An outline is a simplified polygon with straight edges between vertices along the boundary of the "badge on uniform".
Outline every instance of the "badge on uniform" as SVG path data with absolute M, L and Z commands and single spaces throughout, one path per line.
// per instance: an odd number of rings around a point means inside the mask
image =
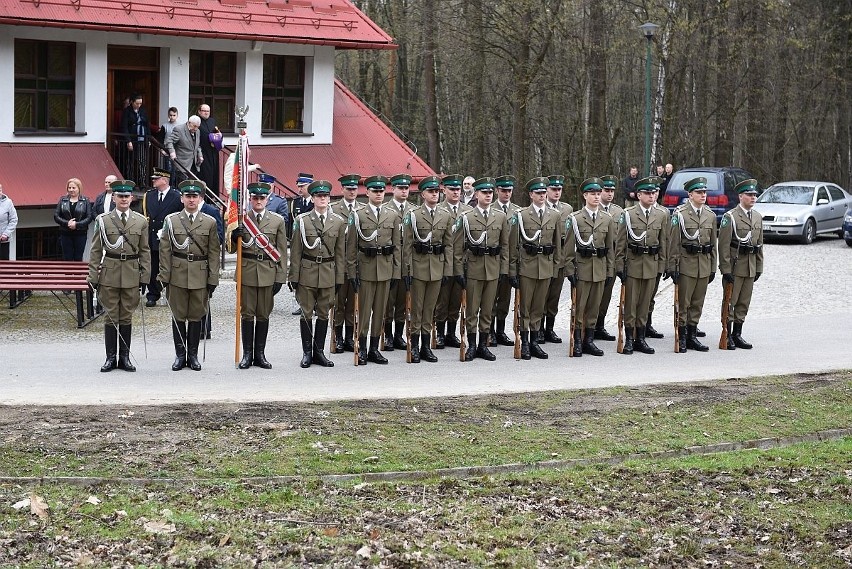
M 565 227 L 566 231 L 572 228 L 572 220 L 573 219 L 570 215 L 566 220 Z
M 678 215 L 673 215 L 672 220 L 671 222 L 672 226 L 678 225 L 679 221 L 679 219 Z
M 727 227 L 727 226 L 729 223 L 729 216 L 725 215 L 722 218 L 720 226 L 722 228 Z
M 294 231 L 298 230 L 299 226 L 299 220 L 297 217 L 294 221 L 293 225 L 293 229 Z
M 453 225 L 452 230 L 453 233 L 462 226 L 462 216 L 459 216 Z
M 354 225 L 355 223 L 355 216 L 354 212 L 349 214 L 348 223 L 350 225 Z
M 411 224 L 411 220 L 410 218 L 411 216 L 411 212 L 408 212 L 405 216 L 403 220 L 403 225 L 409 225 Z
M 618 223 L 620 224 L 624 224 L 625 220 L 625 214 L 626 213 L 622 212 L 619 218 Z
M 510 219 L 509 221 L 510 225 L 515 225 L 518 223 L 518 219 L 517 218 L 518 214 L 516 212 Z

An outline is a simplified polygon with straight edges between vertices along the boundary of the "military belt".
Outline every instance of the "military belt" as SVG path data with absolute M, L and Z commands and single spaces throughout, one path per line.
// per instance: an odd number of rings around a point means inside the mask
M 597 257 L 602 258 L 606 256 L 608 252 L 608 247 L 597 248 L 595 247 L 577 247 L 577 251 L 581 257 L 586 258 Z
M 693 254 L 708 254 L 712 252 L 713 248 L 713 244 L 708 244 L 702 245 L 688 242 L 682 244 L 683 249 L 685 249 L 688 253 Z
M 122 253 L 118 254 L 107 251 L 105 255 L 108 258 L 117 259 L 121 261 L 139 259 L 139 254 L 130 254 Z
M 522 246 L 525 251 L 529 254 L 534 256 L 539 254 L 548 255 L 552 254 L 556 248 L 551 245 L 538 245 L 531 243 L 523 243 Z
M 632 252 L 638 254 L 644 254 L 655 255 L 659 253 L 660 247 L 659 245 L 640 245 L 636 243 L 628 243 L 628 249 Z
M 443 253 L 446 247 L 442 244 L 435 244 L 429 243 L 415 242 L 413 245 L 414 250 L 418 253 L 423 254 L 430 254 L 439 255 Z
M 466 242 L 465 248 L 471 251 L 472 254 L 476 256 L 498 256 L 501 252 L 501 246 L 496 246 L 492 247 L 484 246 L 472 245 Z
M 260 261 L 273 260 L 269 256 L 262 253 L 257 253 L 243 252 L 241 257 L 255 260 Z
M 358 247 L 359 251 L 363 253 L 368 257 L 383 256 L 392 255 L 395 249 L 395 245 L 385 245 L 387 246 L 371 247 Z
M 190 262 L 197 261 L 204 261 L 208 259 L 208 255 L 198 255 L 190 253 L 186 254 L 178 252 L 173 252 L 173 256 L 177 258 L 184 259 Z
M 308 260 L 320 264 L 324 262 L 330 262 L 334 260 L 334 256 L 313 256 L 302 253 L 301 258 L 304 260 Z
M 763 246 L 761 245 L 746 245 L 735 242 L 731 242 L 731 248 L 737 249 L 739 253 L 752 254 L 757 254 Z

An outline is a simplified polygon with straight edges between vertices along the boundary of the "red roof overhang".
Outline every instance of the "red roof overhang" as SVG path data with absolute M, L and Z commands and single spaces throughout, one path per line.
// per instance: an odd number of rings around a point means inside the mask
M 2 172 L 4 192 L 10 196 L 17 208 L 55 206 L 61 196 L 65 194 L 67 180 L 72 177 L 79 178 L 83 185 L 83 194 L 93 200 L 103 189 L 103 181 L 106 175 L 122 176 L 102 143 L 38 144 L 20 144 L 0 143 L 0 172 Z
M 435 173 L 429 166 L 351 92 L 341 82 L 335 80 L 333 142 L 329 145 L 250 146 L 250 162 L 260 164 L 264 171 L 273 175 L 285 185 L 295 189 L 295 182 L 300 172 L 311 173 L 315 179 L 324 179 L 333 182 L 332 195 L 341 195 L 341 186 L 336 180 L 344 174 L 357 173 L 364 177 L 379 175 L 391 176 L 402 173 L 410 174 L 416 181 Z
M 396 49 L 393 39 L 348 0 L 55 0 L 0 0 L 0 24 L 151 34 L 282 43 L 296 43 L 333 46 L 342 49 Z

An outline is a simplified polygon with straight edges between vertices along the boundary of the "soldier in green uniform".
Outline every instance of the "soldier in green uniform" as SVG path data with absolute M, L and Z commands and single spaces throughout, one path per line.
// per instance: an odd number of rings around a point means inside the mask
M 221 247 L 214 218 L 200 211 L 200 195 L 207 191 L 204 183 L 197 180 L 184 180 L 179 186 L 184 210 L 166 216 L 160 241 L 160 262 L 158 279 L 167 289 L 166 296 L 172 315 L 172 327 L 176 358 L 172 366 L 172 371 L 178 371 L 187 366 L 196 372 L 202 368 L 197 356 L 203 319 L 209 308 L 209 299 L 218 285 Z
M 555 343 L 562 343 L 561 339 L 554 331 L 556 317 L 558 312 L 559 303 L 565 278 L 565 267 L 560 263 L 555 268 L 554 275 L 549 284 L 543 325 L 538 331 L 538 343 L 550 342 Z M 548 177 L 547 198 L 547 206 L 559 214 L 560 224 L 564 227 L 567 219 L 573 212 L 572 206 L 561 201 L 564 183 L 564 175 L 552 175 Z M 563 248 L 567 236 L 563 232 L 562 239 Z
M 714 279 L 717 260 L 717 227 L 715 214 L 705 206 L 706 198 L 706 178 L 698 177 L 685 182 L 684 189 L 688 192 L 689 200 L 675 210 L 671 218 L 667 260 L 668 272 L 674 283 L 679 285 L 679 353 L 685 353 L 687 349 L 705 352 L 709 349 L 697 339 L 696 331 L 701 315 L 708 285 Z
M 401 233 L 396 212 L 382 205 L 388 179 L 383 176 L 373 176 L 365 180 L 369 201 L 365 207 L 350 214 L 346 240 L 347 275 L 353 290 L 359 294 L 358 330 L 359 344 L 358 365 L 364 365 L 368 362 L 387 364 L 387 359 L 379 352 L 379 341 L 384 321 L 384 312 L 391 283 L 399 280 L 401 263 Z M 369 352 L 366 339 L 369 334 Z
M 614 227 L 611 216 L 600 208 L 601 180 L 594 176 L 583 181 L 580 186 L 584 198 L 585 206 L 568 217 L 565 223 L 566 241 L 565 250 L 567 277 L 572 286 L 577 286 L 574 326 L 574 343 L 572 347 L 572 355 L 579 358 L 584 353 L 600 357 L 604 353 L 594 343 L 594 327 L 596 322 L 601 299 L 607 280 L 614 279 Z
M 508 337 L 505 331 L 506 321 L 510 311 L 510 303 L 512 286 L 508 278 L 498 282 L 497 297 L 495 301 L 494 316 L 489 342 L 490 346 L 500 345 L 505 346 L 514 346 L 514 341 Z M 510 220 L 521 207 L 511 202 L 514 187 L 516 180 L 511 176 L 500 176 L 495 179 L 497 198 L 491 205 L 492 209 L 500 209 Z M 510 243 L 513 233 L 517 230 L 516 226 L 510 226 Z
M 433 324 L 433 317 L 442 282 L 453 278 L 453 243 L 454 237 L 449 213 L 444 209 L 438 207 L 440 179 L 436 176 L 426 176 L 418 185 L 423 202 L 422 206 L 409 208 L 403 227 L 403 252 L 402 261 L 404 288 L 411 294 L 411 361 L 416 364 L 422 359 L 428 362 L 437 362 L 437 358 L 431 350 L 430 335 Z
M 336 296 L 334 319 L 335 335 L 335 344 L 333 353 L 354 352 L 354 292 L 347 278 L 343 282 Z M 348 174 L 337 179 L 341 183 L 343 198 L 331 206 L 333 212 L 348 220 L 349 216 L 354 210 L 363 208 L 364 204 L 357 201 L 360 174 Z
M 385 328 L 384 349 L 389 352 L 395 349 L 406 349 L 407 345 L 404 339 L 405 313 L 405 288 L 397 283 L 390 286 L 385 314 Z M 404 216 L 413 205 L 408 203 L 409 190 L 412 177 L 406 174 L 399 174 L 390 178 L 390 183 L 393 188 L 393 198 L 382 206 L 397 215 L 397 223 L 401 230 Z
M 601 177 L 602 185 L 600 208 L 607 213 L 609 213 L 615 224 L 619 220 L 623 211 L 622 207 L 614 203 L 615 192 L 618 184 L 618 178 L 613 175 L 606 175 Z M 602 296 L 595 328 L 594 335 L 595 340 L 611 341 L 615 341 L 616 337 L 608 332 L 605 327 L 605 320 L 612 296 L 614 281 L 606 281 Z M 616 270 L 618 270 L 618 264 L 616 264 Z
M 278 293 L 286 280 L 286 254 L 287 250 L 286 221 L 281 215 L 266 209 L 272 187 L 269 182 L 250 183 L 247 188 L 251 198 L 251 210 L 244 215 L 250 216 L 271 247 L 278 251 L 279 261 L 274 260 L 256 238 L 240 227 L 232 232 L 232 242 L 228 244 L 232 253 L 238 243 L 242 248 L 240 279 L 240 308 L 243 355 L 238 365 L 238 369 L 247 369 L 253 365 L 265 369 L 271 369 L 272 365 L 264 358 L 269 326 L 269 320 L 274 304 L 274 295 Z
M 763 244 L 762 215 L 753 208 L 757 195 L 757 180 L 748 178 L 735 186 L 739 196 L 739 206 L 725 213 L 721 221 L 718 238 L 719 268 L 725 283 L 733 283 L 729 312 L 729 325 L 727 349 L 731 350 L 736 348 L 751 349 L 752 345 L 742 338 L 741 332 L 751 302 L 754 283 L 759 279 L 763 271 Z
M 436 349 L 442 349 L 446 346 L 460 348 L 460 340 L 455 334 L 456 324 L 459 317 L 463 277 L 459 271 L 450 281 L 442 284 L 435 310 L 436 332 Z M 451 223 L 454 225 L 460 214 L 471 211 L 472 207 L 461 201 L 463 176 L 455 174 L 443 177 L 442 182 L 445 200 L 441 205 L 450 215 Z M 464 246 L 459 232 L 454 240 L 454 254 L 458 254 L 459 247 Z
M 488 338 L 493 316 L 498 280 L 508 278 L 509 226 L 505 214 L 500 210 L 491 210 L 491 205 L 495 183 L 494 178 L 484 177 L 474 181 L 474 188 L 477 205 L 470 211 L 460 214 L 454 227 L 454 232 L 459 233 L 462 244 L 454 246 L 455 260 L 455 274 L 461 274 L 467 295 L 465 323 L 468 343 L 464 361 L 471 361 L 477 357 L 493 362 L 497 358 L 488 348 Z M 477 328 L 479 332 L 479 341 L 477 346 Z
M 106 360 L 100 371 L 107 372 L 117 368 L 130 372 L 137 371 L 129 358 L 130 351 L 133 313 L 140 302 L 141 288 L 150 281 L 151 261 L 147 220 L 140 214 L 130 210 L 134 181 L 115 180 L 110 185 L 116 206 L 113 211 L 99 215 L 95 220 L 89 265 L 88 283 L 98 291 L 98 298 L 107 315 L 104 325 Z
M 325 356 L 323 348 L 327 334 L 329 313 L 335 297 L 345 278 L 346 219 L 331 211 L 329 206 L 332 183 L 324 180 L 316 180 L 307 187 L 315 205 L 312 210 L 299 215 L 294 222 L 291 245 L 291 259 L 288 277 L 289 285 L 295 293 L 301 309 L 300 327 L 303 351 L 303 357 L 299 366 L 306 368 L 315 363 L 324 367 L 333 367 L 333 363 Z M 311 320 L 316 313 L 316 324 Z
M 669 229 L 668 215 L 654 207 L 658 178 L 649 177 L 637 181 L 634 188 L 639 200 L 637 205 L 629 207 L 619 216 L 616 243 L 616 273 L 626 290 L 624 313 L 625 341 L 622 354 L 632 354 L 634 350 L 651 355 L 655 350 L 646 343 L 645 334 L 646 318 L 658 275 L 665 269 L 665 259 Z
M 647 338 L 661 339 L 665 336 L 653 327 L 652 321 L 652 317 L 655 306 L 655 300 L 659 287 L 660 281 L 665 271 L 659 274 L 656 279 L 649 307 L 649 311 L 647 317 L 645 332 Z M 659 185 L 656 185 L 657 189 L 654 200 L 654 207 L 665 215 L 670 220 L 670 215 L 668 209 L 662 206 L 658 203 L 659 193 Z M 705 334 L 696 328 L 696 337 L 703 337 Z M 654 177 L 655 181 L 661 184 L 664 178 Z
M 521 359 L 528 360 L 532 357 L 547 360 L 548 356 L 535 340 L 530 341 L 530 332 L 539 330 L 545 307 L 548 289 L 560 266 L 563 223 L 557 210 L 546 205 L 548 178 L 536 177 L 525 183 L 530 196 L 531 205 L 516 212 L 510 220 L 512 228 L 510 233 L 509 278 L 512 284 L 521 293 L 519 312 L 521 344 Z

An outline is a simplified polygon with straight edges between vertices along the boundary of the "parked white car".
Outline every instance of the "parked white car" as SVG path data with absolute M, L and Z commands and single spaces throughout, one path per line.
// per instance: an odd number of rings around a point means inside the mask
M 792 181 L 775 184 L 765 190 L 759 197 L 754 207 L 763 217 L 763 229 L 764 237 L 794 238 L 805 244 L 811 244 L 817 235 L 833 233 L 843 237 L 843 225 L 845 212 L 852 204 L 852 196 L 842 188 L 830 182 L 810 181 Z

